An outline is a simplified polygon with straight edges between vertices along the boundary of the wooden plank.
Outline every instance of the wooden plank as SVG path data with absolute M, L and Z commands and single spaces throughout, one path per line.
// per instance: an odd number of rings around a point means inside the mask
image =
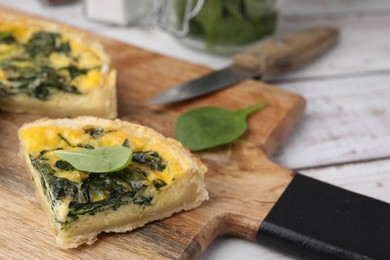
M 296 169 L 362 160 L 367 160 L 390 156 L 390 107 L 388 103 L 390 96 L 390 90 L 388 86 L 390 75 L 376 75 L 374 76 L 365 76 L 342 79 L 333 79 L 280 84 L 283 89 L 302 94 L 309 102 L 304 116 L 288 139 L 273 157 L 275 161 L 284 166 Z
M 59 258 L 76 259 L 94 259 L 99 258 L 122 259 L 185 259 L 198 257 L 217 236 L 227 234 L 238 236 L 253 241 L 262 221 L 292 178 L 291 171 L 280 167 L 267 160 L 266 156 L 272 153 L 301 115 L 305 104 L 304 100 L 299 96 L 263 83 L 247 80 L 233 87 L 204 98 L 170 106 L 148 106 L 148 100 L 158 93 L 177 84 L 207 73 L 209 69 L 170 58 L 105 38 L 90 35 L 102 43 L 112 57 L 113 65 L 118 71 L 117 87 L 118 91 L 119 114 L 121 119 L 138 123 L 151 127 L 167 136 L 173 136 L 174 122 L 180 113 L 192 108 L 210 104 L 231 109 L 243 108 L 265 98 L 269 103 L 265 109 L 251 116 L 249 120 L 250 129 L 240 140 L 229 145 L 197 154 L 209 167 L 206 180 L 211 199 L 199 208 L 185 213 L 177 214 L 171 218 L 153 223 L 131 233 L 102 235 L 96 244 L 72 250 L 61 250 L 56 246 L 48 224 L 31 187 L 31 182 L 18 155 L 17 129 L 24 123 L 39 118 L 33 115 L 0 112 L 0 136 L 7 136 L 0 144 L 0 226 L 3 230 L 0 234 L 1 258 L 47 258 L 55 255 Z M 8 8 L 7 13 L 19 13 Z

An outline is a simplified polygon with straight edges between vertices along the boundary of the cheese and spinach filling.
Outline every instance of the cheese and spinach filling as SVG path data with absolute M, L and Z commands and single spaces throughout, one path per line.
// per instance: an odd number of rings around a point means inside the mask
M 22 95 L 41 100 L 49 100 L 55 95 L 63 94 L 70 95 L 83 95 L 99 85 L 103 63 L 97 54 L 90 49 L 67 36 L 59 33 L 42 30 L 31 31 L 19 26 L 0 26 L 0 98 L 11 98 Z
M 71 164 L 56 157 L 53 152 L 60 149 L 69 150 L 94 149 L 104 147 L 108 142 L 112 145 L 121 145 L 129 147 L 129 140 L 125 131 L 96 128 L 85 128 L 81 130 L 54 128 L 46 132 L 43 142 L 27 142 L 27 150 L 31 163 L 39 174 L 41 186 L 54 214 L 55 221 L 61 230 L 67 230 L 81 215 L 94 215 L 99 212 L 115 210 L 124 205 L 132 204 L 144 207 L 152 206 L 156 194 L 176 178 L 167 170 L 168 164 L 156 151 L 141 151 L 133 150 L 132 163 L 127 167 L 117 172 L 105 173 L 93 173 L 80 171 L 74 168 Z M 44 133 L 49 127 L 38 127 L 31 129 L 25 129 L 21 134 L 28 140 L 40 133 Z

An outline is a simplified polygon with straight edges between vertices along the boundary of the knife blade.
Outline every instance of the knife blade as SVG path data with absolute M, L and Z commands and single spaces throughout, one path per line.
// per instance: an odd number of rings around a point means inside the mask
M 272 38 L 234 56 L 232 65 L 223 69 L 213 72 L 203 77 L 188 82 L 170 89 L 149 101 L 149 104 L 164 104 L 178 102 L 208 94 L 228 87 L 247 78 L 268 76 L 272 74 L 284 72 L 302 66 L 315 59 L 335 45 L 337 41 L 339 33 L 338 29 L 327 27 L 322 27 L 318 28 L 310 28 L 278 37 Z

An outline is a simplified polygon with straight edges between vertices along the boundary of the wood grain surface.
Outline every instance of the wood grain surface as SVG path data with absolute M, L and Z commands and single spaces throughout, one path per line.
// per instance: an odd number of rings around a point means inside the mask
M 302 114 L 305 103 L 302 97 L 263 83 L 247 80 L 230 88 L 203 98 L 170 106 L 150 106 L 146 103 L 158 93 L 180 83 L 208 73 L 209 69 L 153 53 L 93 34 L 95 39 L 100 41 L 112 57 L 113 65 L 118 71 L 118 89 L 119 117 L 124 120 L 142 124 L 153 128 L 167 136 L 174 136 L 174 122 L 181 112 L 204 105 L 213 105 L 231 109 L 243 108 L 265 98 L 269 103 L 266 108 L 253 114 L 249 119 L 249 131 L 238 141 L 220 148 L 197 154 L 210 167 L 206 177 L 207 188 L 211 199 L 195 210 L 178 214 L 165 220 L 152 223 L 131 233 L 117 234 L 101 234 L 98 241 L 93 245 L 70 250 L 59 249 L 56 245 L 47 220 L 32 187 L 31 181 L 18 154 L 19 146 L 17 131 L 22 124 L 40 118 L 34 115 L 0 112 L 0 134 L 3 138 L 0 147 L 0 239 L 1 257 L 18 259 L 31 258 L 45 259 L 50 257 L 74 259 L 191 259 L 199 257 L 206 248 L 216 237 L 226 234 L 242 237 L 253 241 L 260 224 L 292 178 L 292 172 L 276 165 L 267 159 L 280 143 Z M 2 11 L 19 13 L 13 10 L 1 7 Z

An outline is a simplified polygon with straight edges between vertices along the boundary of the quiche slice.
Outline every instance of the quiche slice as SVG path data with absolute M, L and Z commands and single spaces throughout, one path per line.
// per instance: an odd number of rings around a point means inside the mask
M 100 44 L 91 40 L 79 31 L 65 26 L 38 20 L 11 16 L 0 13 L 0 109 L 17 112 L 25 112 L 64 117 L 73 117 L 83 115 L 89 115 L 110 118 L 115 118 L 117 114 L 115 80 L 116 82 L 116 72 L 111 67 L 109 58 Z
M 84 243 L 91 244 L 95 242 L 99 233 L 104 232 L 126 232 L 142 226 L 149 222 L 171 216 L 175 212 L 193 209 L 209 198 L 205 188 L 204 175 L 207 169 L 205 165 L 174 139 L 166 138 L 152 129 L 139 125 L 118 120 L 114 121 L 92 117 L 80 117 L 75 119 L 42 119 L 22 126 L 19 131 L 22 152 L 44 209 L 49 218 L 56 237 L 56 243 L 65 248 L 74 248 Z M 132 161 L 129 166 L 119 171 L 107 173 L 96 173 L 80 171 L 67 162 L 56 157 L 53 151 L 60 150 L 82 150 L 122 145 L 129 147 L 133 153 Z

